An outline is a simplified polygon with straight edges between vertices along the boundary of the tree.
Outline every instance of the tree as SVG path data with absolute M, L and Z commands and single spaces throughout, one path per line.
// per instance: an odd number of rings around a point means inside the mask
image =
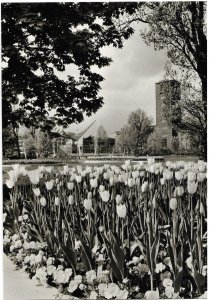
M 198 102 L 198 98 L 189 100 L 184 105 L 186 109 L 184 113 L 192 115 L 192 121 L 195 114 L 195 106 L 199 108 L 199 114 L 202 110 L 203 131 L 197 130 L 200 135 L 203 148 L 203 154 L 206 159 L 207 152 L 207 47 L 206 24 L 206 6 L 207 2 L 202 1 L 196 2 L 197 1 L 186 2 L 178 1 L 176 2 L 156 2 L 138 3 L 134 13 L 130 14 L 126 14 L 121 18 L 117 20 L 118 28 L 122 31 L 135 22 L 141 22 L 145 24 L 145 28 L 139 32 L 147 45 L 153 45 L 156 50 L 166 49 L 168 58 L 167 73 L 173 76 L 180 77 L 180 69 L 186 86 L 186 80 L 192 82 L 192 77 L 199 81 L 201 95 Z M 185 124 L 184 119 L 181 123 L 177 123 L 178 128 L 189 130 L 189 122 Z M 183 110 L 184 106 L 179 109 Z M 177 67 L 174 70 L 173 66 Z M 178 103 L 181 105 L 181 101 Z
M 17 142 L 17 134 L 14 130 L 12 126 L 8 126 L 8 127 L 3 129 L 2 132 L 2 139 L 4 142 L 2 143 L 3 157 L 5 157 L 5 158 L 13 156 L 14 157 L 18 157 L 20 156 L 20 152 L 19 145 Z
M 107 132 L 106 131 L 103 126 L 100 126 L 97 131 L 97 135 L 96 133 L 98 139 L 102 139 L 103 140 L 108 138 Z
M 104 146 L 106 149 L 107 144 L 107 140 L 108 136 L 106 131 L 103 126 L 100 126 L 97 130 L 96 136 L 94 138 L 94 142 L 95 154 L 97 154 L 101 152 L 101 150 L 103 150 Z
M 149 135 L 153 132 L 152 119 L 148 117 L 146 113 L 143 110 L 139 109 L 131 113 L 128 118 L 128 123 L 121 131 L 121 133 L 118 139 L 118 145 L 125 149 L 125 151 L 127 150 L 130 154 L 132 153 L 136 155 L 142 154 L 144 150 L 144 148 L 147 142 Z
M 112 16 L 119 17 L 121 11 L 132 10 L 132 5 L 123 3 L 118 5 L 106 3 L 63 3 L 2 3 L 2 58 L 3 62 L 2 81 L 2 93 L 3 129 L 10 125 L 17 130 L 19 124 L 49 131 L 57 124 L 65 127 L 74 122 L 78 123 L 82 121 L 84 113 L 89 116 L 97 111 L 103 105 L 103 99 L 98 94 L 103 77 L 93 71 L 93 65 L 99 68 L 110 65 L 110 59 L 101 55 L 100 49 L 108 44 L 117 47 L 122 47 L 122 41 L 134 32 L 129 28 L 122 33 L 118 32 L 112 20 Z M 76 75 L 70 73 L 67 81 L 61 79 L 57 74 L 66 70 L 67 65 L 73 69 L 76 67 Z
M 51 137 L 46 133 L 48 132 L 44 132 L 39 129 L 35 130 L 34 134 L 31 133 L 31 131 L 26 129 L 27 128 L 22 128 L 19 133 L 21 140 L 22 149 L 24 153 L 25 158 L 27 158 L 32 155 L 37 157 L 38 158 L 42 158 L 46 156 L 48 156 L 49 153 L 53 152 L 53 148 L 52 141 Z

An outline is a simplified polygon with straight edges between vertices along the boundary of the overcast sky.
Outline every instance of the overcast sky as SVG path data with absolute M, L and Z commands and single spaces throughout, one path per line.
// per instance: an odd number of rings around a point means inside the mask
M 148 115 L 152 117 L 155 124 L 155 83 L 163 79 L 164 77 L 164 67 L 166 60 L 166 55 L 164 51 L 158 52 L 154 51 L 153 46 L 147 46 L 140 37 L 137 30 L 131 38 L 124 42 L 124 47 L 121 49 L 117 49 L 113 47 L 107 47 L 101 50 L 105 56 L 111 57 L 113 61 L 110 66 L 102 68 L 99 72 L 104 77 L 104 81 L 102 82 L 100 94 L 104 99 L 104 105 L 96 114 L 88 118 L 86 117 L 84 122 L 83 122 L 78 125 L 74 124 L 70 126 L 70 131 L 77 132 L 84 129 L 95 120 L 97 121 L 92 128 L 84 135 L 86 136 L 94 134 L 99 126 L 102 125 L 110 136 L 116 131 L 121 129 L 126 123 L 130 113 L 140 108 L 146 111 Z M 63 76 L 67 75 L 68 71 Z

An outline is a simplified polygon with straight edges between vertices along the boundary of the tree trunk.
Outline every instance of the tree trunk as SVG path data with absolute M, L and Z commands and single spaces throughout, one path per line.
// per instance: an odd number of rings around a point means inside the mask
M 205 119 L 206 129 L 202 136 L 203 155 L 203 158 L 206 162 L 207 160 L 207 77 L 204 73 L 204 75 L 202 79 L 202 99 L 204 106 L 205 115 Z
M 18 154 L 18 158 L 20 158 L 20 151 L 19 142 L 18 131 L 17 133 L 14 127 L 13 128 L 13 133 L 15 137 L 16 145 Z

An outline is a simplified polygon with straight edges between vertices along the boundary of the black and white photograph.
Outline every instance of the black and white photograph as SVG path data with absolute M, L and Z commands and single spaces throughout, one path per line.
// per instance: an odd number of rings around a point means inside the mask
M 208 282 L 207 273 L 208 257 L 207 152 L 207 1 L 142 1 L 106 2 L 40 1 L 1 1 L 1 73 L 2 201 L 2 286 L 3 300 L 102 299 L 207 299 Z

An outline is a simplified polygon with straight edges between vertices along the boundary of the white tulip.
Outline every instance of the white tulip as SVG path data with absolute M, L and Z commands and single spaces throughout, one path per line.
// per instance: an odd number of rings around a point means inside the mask
M 33 191 L 36 197 L 37 195 L 37 197 L 40 196 L 40 189 L 38 188 L 34 188 Z
M 40 202 L 41 206 L 45 207 L 47 203 L 46 198 L 45 197 L 41 197 L 40 200 Z
M 69 182 L 67 183 L 67 187 L 69 190 L 73 190 L 74 186 L 74 183 L 73 182 Z
M 110 194 L 109 191 L 108 191 L 104 190 L 106 191 L 100 192 L 100 195 L 102 199 L 102 201 L 107 202 L 109 201 Z
M 146 181 L 142 184 L 141 189 L 142 193 L 147 192 L 148 191 L 148 187 L 149 187 L 148 181 Z
M 120 195 L 116 195 L 116 201 L 117 205 L 121 204 L 122 200 L 122 196 Z
M 188 188 L 188 193 L 190 194 L 194 194 L 197 190 L 198 182 L 194 182 L 188 181 L 187 190 Z
M 92 200 L 90 199 L 85 199 L 84 202 L 84 206 L 86 210 L 91 210 L 92 208 Z
M 117 215 L 121 218 L 125 218 L 127 211 L 125 204 L 122 205 L 121 203 L 119 206 L 118 204 L 116 208 L 117 210 Z
M 54 205 L 55 204 L 57 206 L 59 206 L 60 202 L 60 198 L 59 197 L 55 197 Z

